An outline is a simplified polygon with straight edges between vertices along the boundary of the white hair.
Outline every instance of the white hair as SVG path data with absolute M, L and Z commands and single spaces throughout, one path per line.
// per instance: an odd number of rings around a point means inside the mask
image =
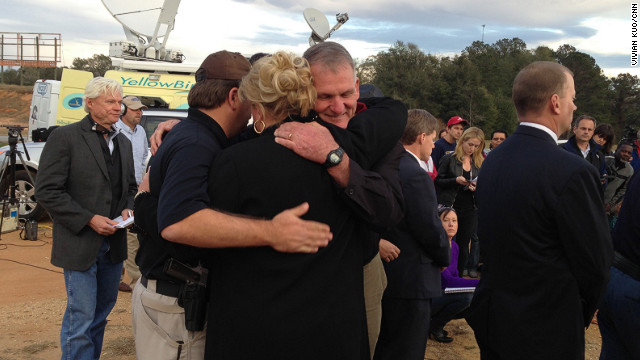
M 94 99 L 102 95 L 109 94 L 114 94 L 118 93 L 121 97 L 123 94 L 123 88 L 121 84 L 116 81 L 117 80 L 101 77 L 95 77 L 88 82 L 86 87 L 83 101 L 84 107 L 85 112 L 89 113 L 89 109 L 87 105 L 87 99 Z

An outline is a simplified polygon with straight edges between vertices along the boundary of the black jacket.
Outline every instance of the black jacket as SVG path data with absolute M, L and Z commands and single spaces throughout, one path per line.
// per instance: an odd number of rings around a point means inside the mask
M 438 174 L 435 181 L 438 203 L 448 206 L 453 206 L 457 195 L 459 191 L 464 189 L 464 186 L 457 183 L 456 178 L 463 175 L 462 163 L 455 158 L 455 153 L 451 153 L 444 156 L 441 160 L 438 169 Z M 471 180 L 477 177 L 479 170 L 475 165 L 473 161 L 471 161 Z
M 590 151 L 585 159 L 595 167 L 598 171 L 601 179 L 607 174 L 605 160 L 605 156 L 601 150 L 601 146 L 592 139 L 589 142 Z M 559 145 L 564 149 L 581 157 L 583 157 L 581 150 L 578 148 L 575 135 L 568 139 L 566 143 Z
M 604 292 L 612 259 L 612 246 L 603 206 L 603 198 L 597 171 L 580 159 L 558 148 L 553 138 L 544 131 L 521 124 L 514 133 L 488 156 L 482 167 L 476 192 L 478 208 L 478 233 L 484 265 L 482 277 L 475 291 L 467 321 L 474 331 L 479 345 L 498 354 L 502 359 L 584 359 L 584 329 L 590 322 Z

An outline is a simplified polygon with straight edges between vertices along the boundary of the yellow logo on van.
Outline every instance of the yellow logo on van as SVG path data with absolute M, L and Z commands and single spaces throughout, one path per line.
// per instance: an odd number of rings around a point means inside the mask
M 83 94 L 81 93 L 73 93 L 68 95 L 63 99 L 62 103 L 64 108 L 66 109 L 73 110 L 78 109 L 83 107 Z
M 195 84 L 191 81 L 177 80 L 168 81 L 156 80 L 150 80 L 148 76 L 143 76 L 137 77 L 130 77 L 120 76 L 121 82 L 123 86 L 137 86 L 153 88 L 175 89 L 178 90 L 189 90 Z

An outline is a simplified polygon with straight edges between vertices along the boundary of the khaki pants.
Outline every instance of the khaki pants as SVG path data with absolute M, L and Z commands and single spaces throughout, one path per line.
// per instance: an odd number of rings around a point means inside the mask
M 380 327 L 382 315 L 382 307 L 381 303 L 383 294 L 387 284 L 387 279 L 379 252 L 369 263 L 365 265 L 363 270 L 364 284 L 364 292 L 369 342 L 371 358 L 373 357 L 377 341 L 380 331 Z
M 127 248 L 128 256 L 125 260 L 123 264 L 124 269 L 130 279 L 129 285 L 132 287 L 134 286 L 141 275 L 139 268 L 135 262 L 135 258 L 139 247 L 139 242 L 136 234 L 132 233 L 127 229 Z
M 159 294 L 155 292 L 156 280 L 148 280 L 148 289 L 138 281 L 134 288 L 132 296 L 132 324 L 135 341 L 136 355 L 137 359 L 170 360 L 200 360 L 204 358 L 206 335 L 206 325 L 203 331 L 195 332 L 186 330 L 184 316 L 184 309 L 177 304 L 177 298 Z

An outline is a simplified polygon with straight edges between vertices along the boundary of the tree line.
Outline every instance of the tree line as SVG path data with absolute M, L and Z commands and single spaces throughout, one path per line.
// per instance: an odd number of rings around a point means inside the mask
M 637 128 L 640 123 L 640 104 L 637 100 L 640 83 L 638 77 L 625 73 L 607 79 L 593 57 L 577 50 L 572 45 L 562 45 L 556 51 L 543 45 L 529 50 L 524 41 L 518 38 L 499 40 L 492 44 L 475 41 L 458 55 L 451 57 L 443 57 L 425 53 L 414 44 L 398 41 L 388 49 L 357 63 L 357 73 L 361 82 L 375 84 L 387 95 L 404 101 L 409 108 L 423 108 L 444 121 L 455 115 L 461 116 L 488 133 L 495 129 L 502 129 L 511 133 L 517 125 L 517 116 L 511 97 L 512 84 L 518 72 L 529 63 L 540 60 L 557 61 L 574 72 L 577 114 L 588 114 L 595 117 L 599 123 L 610 123 L 616 130 L 616 138 L 620 139 L 626 125 Z
M 639 78 L 626 73 L 610 78 L 605 76 L 593 57 L 577 50 L 572 45 L 562 45 L 556 50 L 543 46 L 528 50 L 525 42 L 518 38 L 499 40 L 492 44 L 475 41 L 458 55 L 451 57 L 443 57 L 425 53 L 414 44 L 398 41 L 388 49 L 357 63 L 357 72 L 361 83 L 373 83 L 387 95 L 404 101 L 409 108 L 423 108 L 445 121 L 452 116 L 459 115 L 487 132 L 500 128 L 511 133 L 517 125 L 517 117 L 511 98 L 512 83 L 518 71 L 531 62 L 540 60 L 557 61 L 573 71 L 577 95 L 575 102 L 578 108 L 576 114 L 588 114 L 595 117 L 598 122 L 611 123 L 619 140 L 625 126 L 640 127 L 640 104 L 637 100 L 640 86 Z M 1 74 L 3 83 L 32 85 L 38 79 L 60 79 L 62 69 L 29 68 L 7 69 Z M 113 69 L 110 57 L 100 54 L 96 54 L 89 58 L 74 58 L 71 69 L 90 71 L 96 76 L 103 76 L 107 70 Z
M 32 86 L 38 79 L 60 80 L 62 75 L 62 68 L 45 68 L 21 67 L 17 69 L 8 69 L 2 72 L 2 82 L 3 84 Z M 70 68 L 79 70 L 90 71 L 96 76 L 103 76 L 109 70 L 113 69 L 112 63 L 110 57 L 102 54 L 95 54 L 89 58 L 75 58 Z

